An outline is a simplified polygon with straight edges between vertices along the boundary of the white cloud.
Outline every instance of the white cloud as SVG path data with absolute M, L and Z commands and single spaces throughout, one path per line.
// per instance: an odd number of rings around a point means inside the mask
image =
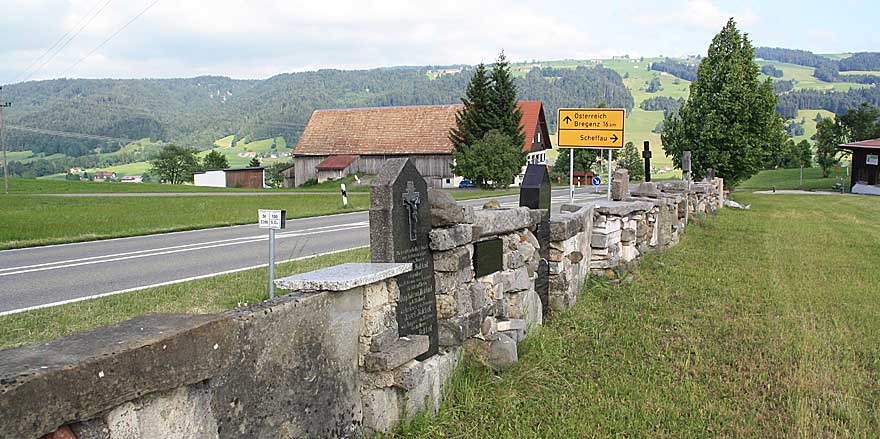
M 625 54 L 650 56 L 701 53 L 730 16 L 734 17 L 746 32 L 765 23 L 750 9 L 759 5 L 730 0 L 671 0 L 662 4 L 647 0 L 623 1 L 605 5 L 567 0 L 526 1 L 522 0 L 453 0 L 439 1 L 361 0 L 284 1 L 270 0 L 159 0 L 156 6 L 75 69 L 69 68 L 155 0 L 113 0 L 55 59 L 33 75 L 36 79 L 63 76 L 90 77 L 165 77 L 213 74 L 247 78 L 261 78 L 284 72 L 323 68 L 364 68 L 393 65 L 425 65 L 491 62 L 502 47 L 512 60 L 583 59 Z M 7 0 L 15 13 L 0 16 L 0 26 L 9 29 L 0 48 L 0 57 L 7 61 L 0 66 L 0 84 L 14 78 L 64 32 L 72 31 L 89 16 L 89 12 L 109 0 Z M 788 28 L 766 22 L 764 28 L 792 36 L 791 28 L 801 28 L 800 16 L 793 16 Z M 867 42 L 869 30 L 858 36 Z

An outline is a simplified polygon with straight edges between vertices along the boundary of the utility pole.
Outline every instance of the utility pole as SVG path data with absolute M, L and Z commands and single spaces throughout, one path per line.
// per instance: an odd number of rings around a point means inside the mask
M 0 86 L 0 146 L 2 146 L 2 155 L 4 178 L 4 193 L 8 195 L 9 191 L 8 174 L 7 149 L 4 140 L 2 109 L 11 106 L 11 103 L 2 101 L 2 86 Z

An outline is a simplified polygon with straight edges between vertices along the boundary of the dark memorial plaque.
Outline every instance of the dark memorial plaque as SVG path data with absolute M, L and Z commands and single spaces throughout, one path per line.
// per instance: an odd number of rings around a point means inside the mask
M 429 246 L 429 235 L 431 223 L 427 184 L 411 161 L 405 158 L 388 159 L 371 185 L 370 230 L 370 242 L 373 262 L 384 262 L 413 263 L 413 270 L 397 277 L 400 296 L 397 311 L 398 332 L 400 336 L 415 335 L 428 335 L 430 339 L 430 350 L 417 358 L 422 361 L 438 352 L 438 326 L 437 322 L 433 259 Z
M 541 258 L 539 263 L 535 285 L 536 291 L 541 300 L 544 315 L 548 314 L 549 306 L 549 247 L 550 227 L 549 223 L 551 204 L 551 188 L 549 176 L 545 165 L 531 164 L 527 168 L 523 181 L 520 187 L 520 206 L 543 210 L 542 220 L 537 224 L 535 235 L 540 245 L 539 254 Z
M 492 239 L 490 240 L 474 243 L 474 252 L 473 261 L 475 276 L 479 277 L 502 270 L 503 256 L 503 243 L 501 239 Z

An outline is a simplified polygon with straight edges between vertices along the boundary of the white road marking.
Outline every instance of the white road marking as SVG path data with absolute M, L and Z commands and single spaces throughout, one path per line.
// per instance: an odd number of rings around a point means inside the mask
M 33 250 L 56 247 L 84 245 L 125 240 L 131 240 L 158 237 L 181 234 L 193 233 L 211 231 L 215 230 L 257 226 L 257 222 L 253 223 L 224 226 L 169 232 L 130 236 L 116 238 L 100 239 L 96 239 L 85 241 L 55 244 L 25 247 L 4 250 L 0 251 L 0 255 L 10 252 Z M 288 224 L 322 218 L 329 218 L 368 213 L 367 209 L 359 211 L 308 217 L 289 219 Z
M 203 275 L 185 278 L 154 284 L 115 291 L 44 304 L 0 312 L 0 316 L 4 316 L 39 309 L 72 303 L 103 297 L 120 294 L 151 288 L 164 286 L 196 280 L 258 268 L 267 267 L 269 263 L 241 268 Z M 331 251 L 323 253 L 277 261 L 276 264 L 302 260 L 314 258 L 320 256 L 334 254 L 357 249 L 370 247 L 367 245 L 338 250 Z
M 27 267 L 19 267 L 8 269 L 17 271 L 0 272 L 0 277 L 42 271 L 74 267 L 133 259 L 221 247 L 269 240 L 267 235 L 254 235 L 254 236 L 169 247 L 157 249 L 86 258 L 82 258 L 78 260 L 62 261 L 54 263 L 39 264 Z M 281 239 L 325 233 L 342 231 L 368 227 L 368 222 L 358 222 L 341 225 L 320 227 L 285 233 L 276 234 L 276 239 Z

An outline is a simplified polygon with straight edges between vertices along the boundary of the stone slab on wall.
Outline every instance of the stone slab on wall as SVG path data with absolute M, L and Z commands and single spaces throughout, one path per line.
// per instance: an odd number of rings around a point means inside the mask
M 358 377 L 358 344 L 363 306 L 363 286 L 348 291 L 311 294 L 294 293 L 229 313 L 235 322 L 233 341 L 237 348 L 232 354 L 229 367 L 210 381 L 213 392 L 212 411 L 217 420 L 220 438 L 319 437 L 353 437 L 357 432 L 362 416 Z
M 0 437 L 31 438 L 50 433 L 60 426 L 73 421 L 90 419 L 105 411 L 146 394 L 163 391 L 206 380 L 229 367 L 231 351 L 235 349 L 233 321 L 226 315 L 202 315 L 165 314 L 142 316 L 125 322 L 43 343 L 0 352 Z

